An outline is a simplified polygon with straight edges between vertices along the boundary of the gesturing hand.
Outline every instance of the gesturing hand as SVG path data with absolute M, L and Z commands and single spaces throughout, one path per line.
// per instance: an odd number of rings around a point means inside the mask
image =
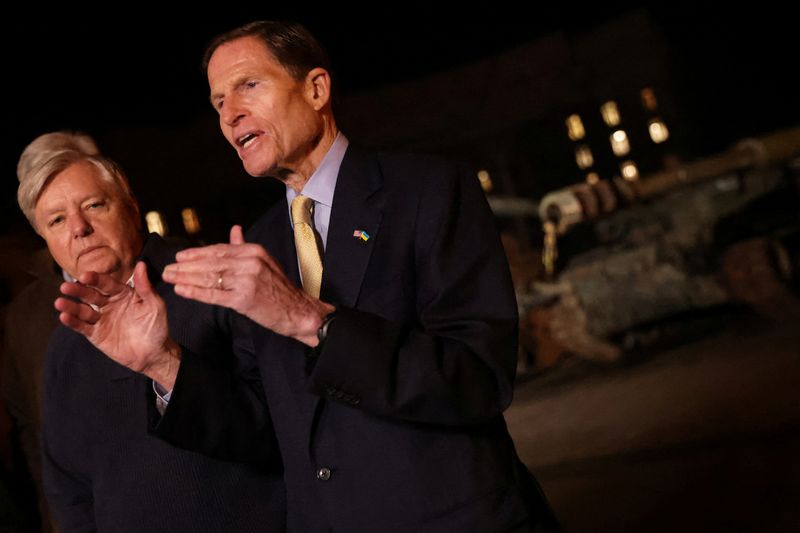
M 164 302 L 154 290 L 147 276 L 146 265 L 139 261 L 134 272 L 134 288 L 119 282 L 107 275 L 88 271 L 78 278 L 79 283 L 65 283 L 61 285 L 61 293 L 76 300 L 60 297 L 55 302 L 56 309 L 60 311 L 59 319 L 63 324 L 84 335 L 90 342 L 116 362 L 153 379 L 167 389 L 173 388 L 180 360 L 180 349 L 169 337 L 166 308 Z
M 164 269 L 163 280 L 175 284 L 175 293 L 183 297 L 230 308 L 248 317 L 262 326 L 282 335 L 294 338 L 310 346 L 317 345 L 316 332 L 322 317 L 334 310 L 332 306 L 308 295 L 290 281 L 276 261 L 260 245 L 244 243 L 241 226 L 233 226 L 230 233 L 230 243 L 183 250 L 176 255 L 177 263 L 169 265 Z

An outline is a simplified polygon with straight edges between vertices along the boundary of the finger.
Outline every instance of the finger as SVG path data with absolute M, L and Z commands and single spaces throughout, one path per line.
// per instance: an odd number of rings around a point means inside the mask
M 241 244 L 218 244 L 195 248 L 189 248 L 181 251 L 176 254 L 176 258 L 177 262 L 181 262 L 208 259 L 241 258 L 244 257 L 257 257 L 263 253 L 263 249 L 260 245 L 243 243 Z
M 209 304 L 232 308 L 233 310 L 234 297 L 233 292 L 215 289 L 211 289 L 189 285 L 181 284 L 175 286 L 175 293 L 180 296 L 186 298 Z
M 93 287 L 87 286 L 78 283 L 66 282 L 61 284 L 60 289 L 61 293 L 72 298 L 79 300 L 87 304 L 91 304 L 99 306 L 105 305 L 109 301 L 109 296 L 103 294 Z
M 59 321 L 64 325 L 87 337 L 87 338 L 91 336 L 94 330 L 94 326 L 83 321 L 68 313 L 59 313 Z
M 188 285 L 201 288 L 205 288 L 217 290 L 226 287 L 225 280 L 227 276 L 229 282 L 233 276 L 232 274 L 225 276 L 224 271 L 215 271 L 204 269 L 198 271 L 190 270 L 170 269 L 172 270 L 165 270 L 163 276 L 164 281 L 176 285 Z
M 135 291 L 141 299 L 148 299 L 156 296 L 154 290 L 147 274 L 147 267 L 145 263 L 139 260 L 135 267 L 133 276 Z
M 57 298 L 54 303 L 54 307 L 63 314 L 69 315 L 82 322 L 90 324 L 94 324 L 100 319 L 100 313 L 87 305 L 65 298 Z
M 86 272 L 79 277 L 78 280 L 81 284 L 94 288 L 102 293 L 106 295 L 115 295 L 128 289 L 128 286 L 124 283 L 118 281 L 109 275 L 95 272 Z
M 242 228 L 240 225 L 233 225 L 230 231 L 230 245 L 240 245 L 245 243 L 243 235 Z
M 226 281 L 236 277 L 265 275 L 282 279 L 286 278 L 285 274 L 279 264 L 261 248 L 261 256 L 257 258 L 231 258 L 223 260 L 215 259 L 197 260 L 172 264 L 165 267 L 162 276 L 163 281 L 173 284 L 185 284 L 203 288 L 219 289 L 221 287 L 228 288 L 232 285 Z M 224 282 L 219 282 L 221 276 Z
M 232 259 L 204 258 L 206 259 L 198 259 L 167 265 L 164 269 L 164 273 L 182 272 L 203 273 L 209 273 L 214 275 L 214 281 L 219 272 L 240 270 L 240 266 L 244 263 L 240 260 Z
M 219 259 L 231 256 L 237 247 L 230 244 L 216 244 L 202 247 L 189 248 L 179 251 L 176 255 L 176 261 L 180 262 L 207 259 Z

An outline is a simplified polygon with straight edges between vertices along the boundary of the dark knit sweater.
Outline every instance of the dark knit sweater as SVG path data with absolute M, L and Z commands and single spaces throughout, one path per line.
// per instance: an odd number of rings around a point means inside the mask
M 45 361 L 43 453 L 45 489 L 61 531 L 158 532 L 245 532 L 283 531 L 285 527 L 285 493 L 280 475 L 268 475 L 238 464 L 223 462 L 173 447 L 148 433 L 148 413 L 155 405 L 150 380 L 113 362 L 96 349 L 80 334 L 62 326 L 53 333 Z M 182 299 L 158 275 L 166 264 L 173 261 L 177 248 L 151 235 L 142 255 L 149 267 L 150 278 L 167 304 L 171 336 L 179 343 L 198 353 L 226 353 L 225 346 L 228 341 L 212 307 Z

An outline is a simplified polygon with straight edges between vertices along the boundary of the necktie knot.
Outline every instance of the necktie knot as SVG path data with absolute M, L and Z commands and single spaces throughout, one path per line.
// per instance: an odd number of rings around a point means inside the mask
M 293 224 L 304 223 L 312 226 L 312 219 L 313 199 L 302 195 L 297 195 L 292 201 L 291 208 Z

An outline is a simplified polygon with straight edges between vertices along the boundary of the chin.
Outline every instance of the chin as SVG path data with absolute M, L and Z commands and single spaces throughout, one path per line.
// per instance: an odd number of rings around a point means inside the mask
M 251 177 L 261 177 L 270 176 L 272 171 L 276 168 L 276 163 L 271 154 L 265 154 L 253 153 L 248 157 L 242 160 L 244 169 Z
M 121 270 L 119 262 L 115 260 L 108 259 L 104 260 L 99 260 L 80 265 L 80 273 L 91 272 L 95 272 L 100 274 L 113 275 Z
M 263 165 L 251 164 L 244 164 L 244 170 L 252 177 L 263 177 L 269 175 L 269 168 Z

